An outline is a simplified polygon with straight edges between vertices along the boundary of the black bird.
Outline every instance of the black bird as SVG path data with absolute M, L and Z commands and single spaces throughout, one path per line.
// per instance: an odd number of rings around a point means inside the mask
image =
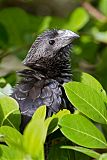
M 21 128 L 22 132 L 25 126 L 31 118 L 36 109 L 40 106 L 44 104 L 47 106 L 47 117 L 51 116 L 52 114 L 57 112 L 61 109 L 66 108 L 70 110 L 72 113 L 73 109 L 73 108 L 69 102 L 65 94 L 63 87 L 63 83 L 71 81 L 71 71 L 70 64 L 69 60 L 70 60 L 69 56 L 70 50 L 72 46 L 72 42 L 74 39 L 79 37 L 77 34 L 69 30 L 60 30 L 52 29 L 54 30 L 49 30 L 42 33 L 35 41 L 32 45 L 28 53 L 28 54 L 23 62 L 25 66 L 29 67 L 29 69 L 25 69 L 21 71 L 18 71 L 19 75 L 23 77 L 21 81 L 16 87 L 13 92 L 12 97 L 16 99 L 17 100 L 19 104 L 22 117 Z

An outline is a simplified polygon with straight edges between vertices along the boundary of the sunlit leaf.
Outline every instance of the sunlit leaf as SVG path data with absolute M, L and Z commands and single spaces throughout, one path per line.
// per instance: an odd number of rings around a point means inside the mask
M 107 0 L 100 0 L 99 3 L 99 7 L 103 14 L 104 13 L 107 17 Z
M 0 145 L 0 160 L 20 160 L 27 159 L 27 157 L 23 151 L 15 149 L 16 148 L 5 146 L 7 145 Z M 29 156 L 29 160 L 32 160 L 30 158 Z
M 92 31 L 92 35 L 94 36 L 95 40 L 99 41 L 100 42 L 107 43 L 107 31 L 102 31 L 102 32 L 97 29 L 98 28 L 93 28 Z
M 63 117 L 64 115 L 69 114 L 70 114 L 70 111 L 66 109 L 62 109 L 64 110 L 60 110 L 58 113 L 54 114 L 53 113 L 52 119 L 49 126 L 48 131 L 47 135 L 48 133 L 48 135 L 52 133 L 58 129 L 59 128 L 58 123 L 59 119 Z
M 71 30 L 77 31 L 84 27 L 89 20 L 89 16 L 85 9 L 81 7 L 78 7 L 78 8 L 74 10 L 74 11 L 71 15 L 69 21 L 67 25 L 69 26 Z
M 29 123 L 24 131 L 23 139 L 24 138 L 23 144 L 25 151 L 33 157 L 37 158 L 39 160 L 44 159 L 44 145 L 43 147 L 44 141 L 43 143 L 44 139 L 44 135 L 45 133 L 44 128 L 44 124 L 43 120 L 39 120 L 41 119 L 37 120 L 37 118 L 35 122 L 35 120 L 31 120 L 30 123 Z
M 1 112 L 0 117 L 0 123 L 1 127 L 5 123 L 6 126 L 6 120 L 10 126 L 18 128 L 20 124 L 20 115 L 19 106 L 18 104 L 14 99 L 3 94 L 1 94 L 0 97 L 0 114 Z M 13 120 L 15 119 L 13 117 L 15 115 L 17 115 L 17 119 Z M 16 121 L 17 121 L 17 123 L 13 122 Z M 12 116 L 9 115 L 14 115 Z
M 73 105 L 81 112 L 93 120 L 100 123 L 107 124 L 107 114 L 106 107 L 102 98 L 97 92 L 96 90 L 91 87 L 89 87 L 89 86 L 79 82 L 70 82 L 64 85 L 65 91 L 67 95 L 68 98 Z
M 61 118 L 59 122 L 60 129 L 63 134 L 69 139 L 75 143 L 82 146 L 90 148 L 105 148 L 107 147 L 107 143 L 103 135 L 89 120 L 81 115 L 75 114 L 71 115 L 66 115 Z
M 98 160 L 107 160 L 107 153 L 103 153 Z
M 32 119 L 35 119 L 36 122 L 36 118 L 38 121 L 40 119 L 44 121 L 46 116 L 46 106 L 44 105 L 45 106 L 40 106 L 36 111 L 33 116 Z
M 78 81 L 91 87 L 96 90 L 106 103 L 107 99 L 106 93 L 102 86 L 94 77 L 87 73 L 83 72 L 77 72 L 75 73 L 76 79 L 76 81 Z
M 16 148 L 17 146 L 20 150 L 22 146 L 22 136 L 20 132 L 13 128 L 8 126 L 3 126 L 1 127 L 0 128 L 0 133 L 3 137 L 5 143 L 10 146 L 14 146 Z

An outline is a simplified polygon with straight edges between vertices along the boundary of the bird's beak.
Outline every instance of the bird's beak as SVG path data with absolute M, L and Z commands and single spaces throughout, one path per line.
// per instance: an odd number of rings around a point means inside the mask
M 59 42 L 61 45 L 61 47 L 65 47 L 66 45 L 71 44 L 73 40 L 79 38 L 79 37 L 80 36 L 75 33 L 69 30 L 58 30 L 58 36 Z
M 68 39 L 72 41 L 75 39 L 79 38 L 80 36 L 73 32 L 69 30 L 58 30 L 58 33 L 61 38 L 67 40 Z

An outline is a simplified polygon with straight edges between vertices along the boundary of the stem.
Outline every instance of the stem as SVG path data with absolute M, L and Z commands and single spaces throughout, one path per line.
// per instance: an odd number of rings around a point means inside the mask
M 102 13 L 94 7 L 88 2 L 83 2 L 82 5 L 89 13 L 89 14 L 95 18 L 99 21 L 104 23 L 107 22 L 107 17 Z

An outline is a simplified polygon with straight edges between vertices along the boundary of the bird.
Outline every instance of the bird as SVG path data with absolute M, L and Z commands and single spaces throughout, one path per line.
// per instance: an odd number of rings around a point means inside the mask
M 70 110 L 71 113 L 75 110 L 67 98 L 63 86 L 63 84 L 68 82 L 72 80 L 72 77 L 70 61 L 70 54 L 73 40 L 79 37 L 79 35 L 70 30 L 58 29 L 51 29 L 45 31 L 38 36 L 32 45 L 27 55 L 23 61 L 23 63 L 27 68 L 24 69 L 20 71 L 18 71 L 18 73 L 22 78 L 20 82 L 16 85 L 11 96 L 19 103 L 19 106 L 21 114 L 21 125 L 20 129 L 22 133 L 25 127 L 32 117 L 37 108 L 43 105 L 46 105 L 47 110 L 46 111 L 46 117 L 49 117 L 56 113 L 60 110 L 65 108 Z

